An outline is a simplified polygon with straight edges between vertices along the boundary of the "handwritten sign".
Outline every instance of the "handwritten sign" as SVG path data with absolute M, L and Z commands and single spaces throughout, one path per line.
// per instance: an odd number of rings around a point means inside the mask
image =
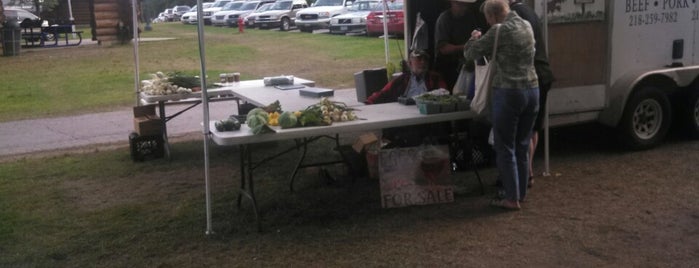
M 450 174 L 450 162 L 448 146 L 424 146 L 420 147 L 400 148 L 379 151 L 379 172 L 382 208 L 387 208 L 454 202 L 453 190 L 454 186 Z

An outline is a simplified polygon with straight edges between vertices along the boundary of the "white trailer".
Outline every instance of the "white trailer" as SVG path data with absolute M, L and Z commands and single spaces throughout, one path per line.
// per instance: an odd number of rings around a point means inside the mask
M 662 141 L 673 123 L 693 138 L 699 138 L 699 47 L 699 3 L 695 0 L 536 0 L 524 2 L 535 8 L 541 19 L 549 54 L 550 63 L 556 79 L 549 94 L 549 125 L 553 127 L 596 121 L 616 128 L 620 140 L 631 148 L 640 149 L 652 147 Z M 410 46 L 412 25 L 418 12 L 427 0 L 406 0 L 406 47 Z

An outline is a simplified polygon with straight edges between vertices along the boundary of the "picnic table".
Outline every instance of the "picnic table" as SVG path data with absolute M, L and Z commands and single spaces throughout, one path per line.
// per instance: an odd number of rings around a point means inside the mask
M 24 47 L 44 47 L 67 46 L 76 46 L 81 44 L 83 31 L 73 31 L 73 25 L 68 24 L 64 25 L 59 25 L 43 26 L 41 21 L 33 21 L 28 19 L 19 24 L 22 29 L 21 36 L 25 43 Z

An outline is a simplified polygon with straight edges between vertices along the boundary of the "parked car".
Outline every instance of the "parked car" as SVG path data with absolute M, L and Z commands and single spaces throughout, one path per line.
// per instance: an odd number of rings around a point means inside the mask
M 352 5 L 352 0 L 317 0 L 313 6 L 297 13 L 296 16 L 296 24 L 301 32 L 312 32 L 316 29 L 322 29 L 329 28 L 331 18 L 348 12 L 348 6 Z
M 279 27 L 283 31 L 288 31 L 291 27 L 295 25 L 295 16 L 298 11 L 308 6 L 305 0 L 285 0 L 281 1 L 278 1 L 273 4 L 268 11 L 260 14 L 255 18 L 255 26 L 262 29 L 267 28 Z
M 18 26 L 23 20 L 28 19 L 33 21 L 37 20 L 40 20 L 40 18 L 32 13 L 26 10 L 18 8 L 4 7 L 4 9 L 3 13 L 6 21 L 16 20 Z
M 259 1 L 247 1 L 243 3 L 241 7 L 234 11 L 230 11 L 224 18 L 224 24 L 230 27 L 237 27 L 238 19 L 243 18 L 254 11 L 260 6 L 264 4 L 270 3 L 274 3 L 276 0 L 263 0 Z M 218 17 L 218 12 L 214 15 Z
M 392 35 L 404 36 L 404 21 L 403 0 L 395 0 L 395 2 L 389 2 L 386 13 L 387 21 L 387 34 Z M 380 9 L 370 12 L 367 18 L 367 35 L 372 36 L 380 36 L 384 34 L 383 25 L 383 10 L 381 6 Z
M 189 10 L 189 11 L 182 15 L 180 21 L 184 24 L 196 24 L 197 22 L 197 7 L 196 5 Z M 205 9 L 211 7 L 213 4 L 213 2 L 208 2 L 206 3 L 202 3 L 202 8 Z
M 336 16 L 331 19 L 329 30 L 331 34 L 361 33 L 366 33 L 366 20 L 369 13 L 374 10 L 381 7 L 381 1 L 377 0 L 361 0 L 354 3 L 348 10 L 349 12 L 345 14 Z
M 203 9 L 202 16 L 203 16 L 204 24 L 207 25 L 211 25 L 211 19 L 214 13 L 219 11 L 222 10 L 225 5 L 231 2 L 231 0 L 216 0 L 212 6 L 208 8 Z
M 172 8 L 173 12 L 172 22 L 173 21 L 178 21 L 180 20 L 182 15 L 187 12 L 191 9 L 191 7 L 184 5 L 179 5 Z
M 273 3 L 266 3 L 268 4 L 264 4 L 259 7 L 254 11 L 244 17 L 244 22 L 246 27 L 253 28 L 255 27 L 255 19 L 259 14 L 263 13 L 268 10 L 273 6 Z
M 164 21 L 169 22 L 167 21 L 172 21 L 173 15 L 174 17 L 174 13 L 172 9 L 173 8 L 168 8 L 163 11 L 164 17 Z
M 211 17 L 211 24 L 215 26 L 222 26 L 226 25 L 226 17 L 230 14 L 234 12 L 236 12 L 242 7 L 245 2 L 241 0 L 236 0 L 238 1 L 233 1 L 223 6 L 223 7 L 220 11 L 214 12 L 212 16 Z

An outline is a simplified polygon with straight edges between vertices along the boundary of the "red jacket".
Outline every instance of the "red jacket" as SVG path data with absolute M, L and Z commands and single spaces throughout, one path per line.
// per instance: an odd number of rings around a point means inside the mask
M 398 98 L 404 94 L 408 87 L 408 84 L 410 80 L 410 72 L 404 72 L 398 77 L 390 81 L 381 90 L 376 92 L 369 96 L 365 102 L 367 104 L 375 104 L 392 102 L 396 102 Z M 425 83 L 426 89 L 429 91 L 441 88 L 447 89 L 447 87 L 445 82 L 438 73 L 430 71 L 426 74 Z

